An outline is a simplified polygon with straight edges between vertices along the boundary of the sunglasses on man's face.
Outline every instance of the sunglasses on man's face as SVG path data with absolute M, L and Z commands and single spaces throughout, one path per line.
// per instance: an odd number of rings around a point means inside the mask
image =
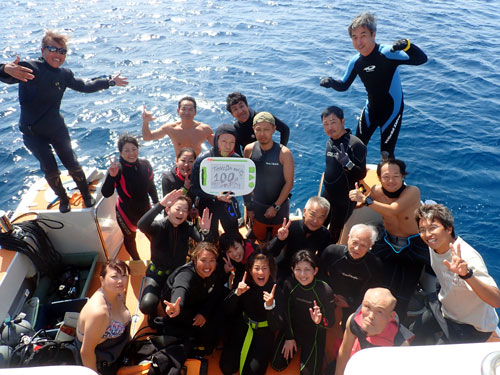
M 43 48 L 47 50 L 52 53 L 57 52 L 60 54 L 65 55 L 67 53 L 67 49 L 63 48 L 59 48 L 54 46 L 44 46 Z

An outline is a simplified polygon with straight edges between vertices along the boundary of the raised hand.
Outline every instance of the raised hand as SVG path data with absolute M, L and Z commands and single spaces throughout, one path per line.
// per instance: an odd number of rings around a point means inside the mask
M 313 302 L 313 308 L 309 308 L 310 317 L 315 324 L 320 324 L 322 319 L 322 314 L 319 306 L 317 304 L 315 299 Z
M 235 270 L 234 266 L 233 266 L 229 257 L 230 256 L 225 256 L 227 257 L 223 257 L 224 265 L 224 267 L 225 273 L 229 273 Z
M 183 195 L 182 190 L 183 189 L 176 189 L 178 190 L 173 190 L 164 196 L 162 200 L 160 202 L 161 205 L 166 208 L 170 208 L 176 200 L 179 197 Z
M 340 150 L 334 145 L 332 148 L 335 152 L 334 156 L 337 161 L 341 164 L 343 168 L 346 168 L 351 169 L 353 165 L 353 164 L 344 148 L 344 146 L 341 142 L 340 146 Z
M 124 87 L 128 85 L 128 78 L 124 77 L 120 77 L 120 74 L 122 73 L 119 73 L 114 77 L 111 79 L 115 82 L 116 86 Z
M 193 326 L 196 326 L 203 327 L 206 322 L 206 318 L 201 314 L 198 314 L 194 317 L 193 322 Z
M 450 263 L 446 258 L 443 262 L 451 272 L 458 274 L 460 276 L 465 276 L 469 272 L 467 262 L 461 258 L 461 252 L 460 243 L 456 244 L 456 250 L 451 242 L 449 245 L 451 251 L 452 259 Z
M 171 318 L 173 318 L 179 315 L 180 313 L 180 307 L 181 297 L 178 297 L 174 304 L 166 300 L 164 300 L 166 307 L 165 312 L 166 310 L 166 315 Z
M 18 55 L 13 62 L 8 63 L 4 65 L 4 72 L 10 75 L 10 76 L 23 82 L 26 82 L 35 78 L 33 74 L 33 70 L 29 68 L 19 65 L 20 59 Z
M 228 192 L 225 194 L 217 196 L 217 200 L 227 203 L 230 203 L 232 198 L 231 196 L 231 192 Z
M 206 208 L 203 211 L 202 216 L 200 222 L 200 228 L 203 230 L 210 230 L 212 218 L 213 214 L 210 213 L 208 207 L 204 207 Z
M 247 272 L 245 272 L 241 281 L 240 281 L 236 290 L 235 293 L 238 296 L 240 296 L 246 292 L 251 288 L 246 284 Z
M 276 288 L 276 285 L 278 284 L 274 284 L 272 289 L 270 293 L 269 293 L 265 291 L 263 293 L 263 298 L 267 307 L 271 307 L 273 305 Z
M 142 119 L 144 123 L 148 123 L 157 119 L 155 118 L 157 117 L 153 117 L 152 113 L 146 111 L 146 107 L 145 105 L 143 106 Z
M 286 218 L 283 218 L 283 222 L 282 227 L 279 228 L 277 232 L 277 236 L 280 241 L 283 241 L 288 237 L 289 233 L 289 229 L 291 222 L 291 220 L 288 220 L 288 224 Z
M 406 51 L 409 49 L 410 45 L 410 40 L 408 39 L 399 39 L 393 43 L 393 45 L 391 49 L 391 52 L 394 52 L 400 50 Z
M 284 357 L 287 361 L 292 359 L 294 354 L 297 350 L 297 345 L 295 340 L 293 339 L 289 340 L 286 340 L 283 346 L 282 353 Z
M 332 88 L 333 86 L 334 81 L 332 77 L 323 77 L 320 82 L 320 86 L 327 88 Z
M 349 191 L 349 196 L 350 200 L 357 202 L 363 202 L 365 198 L 364 194 L 360 191 L 358 183 L 356 181 L 355 185 L 355 189 Z
M 113 156 L 113 158 L 110 157 L 109 159 L 110 163 L 108 170 L 111 177 L 116 177 L 119 171 L 119 166 L 116 160 L 116 156 Z

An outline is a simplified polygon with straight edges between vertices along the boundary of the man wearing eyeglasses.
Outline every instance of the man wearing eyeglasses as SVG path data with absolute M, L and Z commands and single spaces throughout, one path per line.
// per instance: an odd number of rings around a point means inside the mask
M 192 97 L 186 96 L 179 100 L 177 112 L 181 120 L 163 125 L 159 128 L 151 131 L 148 124 L 156 119 L 150 112 L 147 112 L 145 106 L 143 109 L 142 118 L 143 122 L 142 127 L 142 133 L 144 141 L 157 140 L 167 136 L 170 138 L 175 150 L 175 154 L 178 155 L 181 149 L 187 147 L 193 148 L 198 157 L 202 151 L 202 144 L 207 140 L 210 145 L 214 146 L 214 133 L 210 126 L 204 123 L 194 120 L 197 110 L 196 100 Z
M 430 309 L 420 316 L 412 328 L 416 335 L 414 344 L 419 345 L 426 344 L 428 339 L 432 338 L 435 333 L 442 331 L 443 335 L 440 340 L 446 343 L 469 343 L 486 341 L 496 329 L 499 321 L 495 308 L 500 308 L 500 292 L 494 279 L 489 275 L 485 264 L 480 254 L 461 238 L 456 236 L 454 229 L 454 219 L 449 209 L 441 204 L 422 205 L 415 213 L 415 220 L 418 225 L 420 236 L 429 247 L 431 265 L 440 283 L 438 298 L 430 301 Z
M 420 190 L 415 186 L 406 185 L 404 181 L 406 174 L 406 166 L 403 161 L 396 159 L 386 159 L 378 164 L 377 174 L 382 185 L 374 185 L 369 196 L 365 196 L 357 187 L 348 193 L 351 200 L 365 204 L 382 216 L 384 225 L 384 232 L 372 248 L 372 252 L 380 258 L 384 266 L 384 286 L 390 289 L 397 299 L 396 311 L 401 319 L 405 319 L 409 301 L 415 290 L 424 266 L 430 267 L 429 255 L 427 247 L 418 234 L 418 227 L 413 218 L 415 210 L 420 206 Z
M 42 56 L 39 60 L 21 61 L 18 56 L 15 61 L 7 64 L 0 64 L 0 80 L 8 84 L 19 84 L 19 99 L 21 110 L 19 125 L 25 145 L 39 161 L 48 184 L 59 198 L 59 210 L 63 213 L 70 211 L 71 207 L 66 191 L 61 182 L 60 173 L 52 148 L 55 152 L 72 177 L 81 193 L 86 207 L 91 207 L 96 203 L 89 191 L 85 175 L 72 149 L 69 133 L 59 109 L 64 92 L 68 88 L 81 92 L 90 93 L 116 86 L 124 86 L 128 84 L 127 79 L 117 75 L 111 79 L 103 78 L 86 81 L 74 77 L 72 70 L 65 68 L 61 68 L 65 61 L 67 52 L 67 36 L 51 31 L 47 31 L 42 40 Z

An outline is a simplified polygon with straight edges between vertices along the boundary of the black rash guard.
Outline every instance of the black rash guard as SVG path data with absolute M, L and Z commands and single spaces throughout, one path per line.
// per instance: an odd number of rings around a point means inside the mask
M 63 118 L 59 111 L 62 98 L 66 89 L 69 88 L 79 92 L 90 93 L 109 88 L 109 84 L 107 79 L 95 79 L 88 81 L 76 78 L 71 70 L 66 68 L 53 68 L 41 58 L 38 60 L 26 61 L 22 61 L 18 64 L 33 70 L 34 79 L 26 82 L 19 81 L 4 72 L 4 64 L 0 64 L 0 80 L 5 83 L 12 84 L 19 83 L 19 100 L 21 108 L 21 113 L 19 123 L 20 130 L 24 133 L 29 135 L 48 136 L 52 135 L 58 131 L 62 127 L 66 126 Z
M 334 293 L 343 296 L 349 305 L 349 307 L 343 309 L 345 313 L 344 318 L 348 317 L 361 303 L 365 293 L 369 288 L 378 287 L 383 285 L 383 265 L 380 259 L 368 250 L 365 256 L 359 259 L 353 259 L 349 253 L 346 245 L 338 245 L 332 244 L 325 249 L 322 254 L 320 266 L 322 275 L 332 288 Z
M 176 227 L 173 226 L 167 217 L 154 221 L 155 217 L 163 211 L 164 208 L 159 202 L 145 214 L 138 222 L 138 228 L 144 233 L 149 236 L 151 243 L 151 261 L 157 267 L 164 270 L 171 270 L 185 264 L 188 250 L 188 241 L 190 237 L 197 242 L 203 241 L 204 237 L 194 226 L 185 222 Z
M 285 281 L 291 274 L 291 266 L 290 261 L 293 255 L 300 250 L 310 250 L 311 252 L 320 256 L 323 251 L 330 243 L 330 236 L 328 230 L 323 226 L 319 229 L 315 231 L 310 231 L 305 225 L 303 220 L 293 220 L 289 228 L 289 236 L 283 241 L 279 240 L 277 236 L 272 239 L 267 246 L 267 250 L 272 253 L 274 257 L 277 257 L 286 245 L 286 248 L 283 259 L 278 264 L 278 280 L 280 283 Z
M 235 150 L 243 155 L 243 151 L 246 145 L 255 141 L 256 141 L 255 135 L 253 129 L 253 120 L 256 114 L 259 113 L 250 108 L 249 109 L 249 117 L 246 122 L 243 123 L 237 120 L 234 123 L 234 127 L 236 131 L 236 145 Z M 273 116 L 275 120 L 276 129 L 280 134 L 280 144 L 286 146 L 288 142 L 290 130 L 288 126 L 277 117 Z
M 128 162 L 120 157 L 119 164 L 120 169 L 118 173 L 114 178 L 108 173 L 101 189 L 102 195 L 107 198 L 113 195 L 115 188 L 118 195 L 117 208 L 122 216 L 127 221 L 127 224 L 131 224 L 130 229 L 135 231 L 135 227 L 140 219 L 150 208 L 149 196 L 154 204 L 158 203 L 158 197 L 156 188 L 154 182 L 153 170 L 149 162 L 144 159 L 139 159 L 133 163 Z
M 282 371 L 288 366 L 289 362 L 283 356 L 282 351 L 285 340 L 290 340 L 294 339 L 301 350 L 301 358 L 300 362 L 301 374 L 307 374 L 314 375 L 321 374 L 323 359 L 326 337 L 326 328 L 332 327 L 334 322 L 334 311 L 335 307 L 333 291 L 327 283 L 315 278 L 311 284 L 304 286 L 299 283 L 293 276 L 284 282 L 285 313 L 286 311 L 286 327 L 282 335 L 278 339 L 272 363 L 272 367 L 278 371 Z M 315 300 L 322 313 L 322 320 L 319 324 L 315 324 L 312 320 L 310 316 L 309 308 L 313 308 Z

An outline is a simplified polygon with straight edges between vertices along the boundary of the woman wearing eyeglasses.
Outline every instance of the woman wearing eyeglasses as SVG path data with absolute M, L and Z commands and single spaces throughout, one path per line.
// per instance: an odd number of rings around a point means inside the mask
M 61 182 L 59 170 L 51 146 L 71 175 L 82 195 L 86 207 L 91 207 L 96 203 L 89 191 L 85 175 L 72 149 L 69 133 L 59 109 L 64 92 L 68 88 L 81 92 L 88 93 L 94 92 L 114 86 L 126 86 L 129 82 L 119 74 L 111 79 L 104 78 L 87 81 L 74 77 L 73 72 L 69 69 L 60 67 L 65 63 L 67 48 L 67 36 L 51 31 L 47 31 L 42 40 L 42 56 L 39 60 L 21 61 L 18 56 L 15 61 L 5 64 L 0 64 L 0 81 L 10 84 L 19 83 L 19 100 L 21 108 L 19 127 L 23 135 L 24 144 L 40 162 L 40 166 L 49 185 L 60 200 L 59 209 L 62 213 L 70 211 L 71 207 L 66 191 Z

